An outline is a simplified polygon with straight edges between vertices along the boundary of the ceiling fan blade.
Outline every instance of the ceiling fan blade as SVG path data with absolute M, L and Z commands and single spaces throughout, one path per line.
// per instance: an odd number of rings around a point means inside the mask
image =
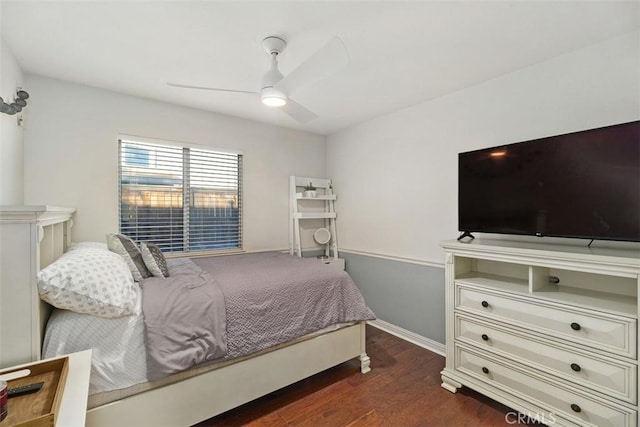
M 284 106 L 279 107 L 280 109 L 291 117 L 298 122 L 302 124 L 306 123 L 318 117 L 317 115 L 301 105 L 289 98 Z
M 234 90 L 230 89 L 226 89 L 206 87 L 198 86 L 188 85 L 173 83 L 168 82 L 167 85 L 180 88 L 197 89 L 227 92 L 242 93 L 255 94 L 259 94 L 258 92 L 252 91 Z
M 316 82 L 332 75 L 346 67 L 349 62 L 349 57 L 348 52 L 342 40 L 338 37 L 334 37 L 328 43 L 290 73 L 277 83 L 274 87 L 288 94 L 292 94 L 295 90 L 302 87 Z

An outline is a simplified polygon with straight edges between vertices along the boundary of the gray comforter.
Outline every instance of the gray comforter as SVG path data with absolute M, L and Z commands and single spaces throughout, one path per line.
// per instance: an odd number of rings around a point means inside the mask
M 300 258 L 277 252 L 260 253 L 193 259 L 169 260 L 171 277 L 167 279 L 146 279 L 141 283 L 143 290 L 143 311 L 145 319 L 148 361 L 148 377 L 152 379 L 216 360 L 233 358 L 250 354 L 291 340 L 334 324 L 374 319 L 375 315 L 366 305 L 361 294 L 347 273 L 313 259 Z M 204 283 L 194 289 L 201 289 L 185 298 L 185 291 L 168 292 L 175 284 L 177 272 L 185 272 L 186 267 L 197 283 Z M 173 298 L 177 298 L 181 306 L 192 296 L 194 305 L 186 310 L 172 308 Z M 189 284 L 178 284 L 180 288 L 191 289 Z M 167 282 L 160 286 L 154 286 L 159 282 Z M 208 296 L 216 301 L 205 300 Z M 181 325 L 191 325 L 184 329 Z
M 188 259 L 169 259 L 170 277 L 166 278 L 151 277 L 141 281 L 142 295 L 142 306 L 145 328 L 145 343 L 147 350 L 147 378 L 152 381 L 176 372 L 223 357 L 227 354 L 225 308 L 224 297 L 215 280 L 211 276 Z

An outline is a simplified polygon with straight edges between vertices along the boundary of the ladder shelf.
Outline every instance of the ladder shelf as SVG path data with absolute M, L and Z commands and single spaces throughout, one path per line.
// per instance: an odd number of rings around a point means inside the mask
M 300 221 L 307 219 L 325 219 L 324 228 L 328 229 L 331 236 L 329 243 L 325 245 L 325 256 L 330 260 L 338 260 L 337 238 L 335 221 L 337 216 L 335 210 L 334 202 L 337 196 L 333 193 L 331 179 L 294 176 L 290 176 L 290 254 L 302 257 L 302 252 L 300 226 Z M 317 188 L 313 195 L 305 195 L 302 189 L 310 185 Z M 305 208 L 301 210 L 299 203 L 305 204 Z

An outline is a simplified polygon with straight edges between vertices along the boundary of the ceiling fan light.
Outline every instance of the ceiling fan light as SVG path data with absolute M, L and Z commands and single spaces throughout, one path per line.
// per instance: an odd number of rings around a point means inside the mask
M 272 88 L 265 88 L 262 93 L 261 98 L 262 103 L 268 106 L 273 107 L 280 107 L 286 105 L 287 99 L 285 95 L 279 91 Z
M 262 97 L 262 103 L 266 105 L 272 107 L 280 107 L 285 105 L 286 104 L 286 100 L 282 98 L 278 97 L 269 96 L 267 97 Z

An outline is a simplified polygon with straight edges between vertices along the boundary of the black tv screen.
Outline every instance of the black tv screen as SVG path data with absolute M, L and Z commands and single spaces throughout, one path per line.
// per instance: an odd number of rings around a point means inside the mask
M 627 123 L 468 152 L 459 153 L 459 231 L 474 232 L 563 237 L 625 241 L 640 241 L 640 121 Z

